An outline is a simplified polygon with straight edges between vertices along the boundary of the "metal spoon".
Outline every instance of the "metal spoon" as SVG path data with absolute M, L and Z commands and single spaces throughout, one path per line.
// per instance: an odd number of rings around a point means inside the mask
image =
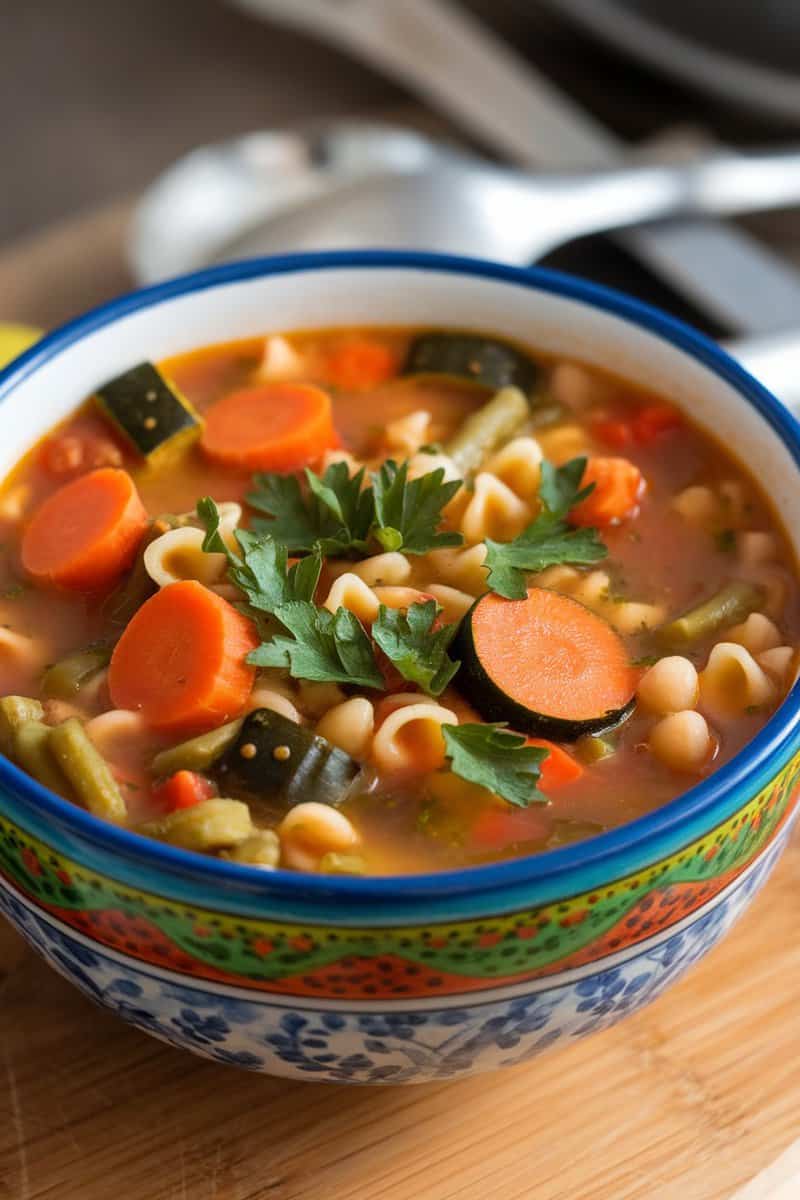
M 442 160 L 434 166 L 401 174 L 383 172 L 337 186 L 288 210 L 284 209 L 228 243 L 217 256 L 227 258 L 286 251 L 371 246 L 425 249 L 473 255 L 526 265 L 561 244 L 581 235 L 640 223 L 677 214 L 730 214 L 784 206 L 800 200 L 800 152 L 785 151 L 747 155 L 720 153 L 690 164 L 648 165 L 598 172 L 530 176 L 463 159 Z
M 221 255 L 226 244 L 280 212 L 340 185 L 377 172 L 419 170 L 453 154 L 448 147 L 405 128 L 377 122 L 340 121 L 308 125 L 299 129 L 256 132 L 229 141 L 201 147 L 173 164 L 145 193 L 136 210 L 129 237 L 128 256 L 136 278 L 145 284 L 207 264 Z

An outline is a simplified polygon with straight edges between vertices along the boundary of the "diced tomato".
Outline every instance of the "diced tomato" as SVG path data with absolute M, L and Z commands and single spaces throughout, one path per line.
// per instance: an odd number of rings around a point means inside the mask
M 542 810 L 533 806 L 525 809 L 490 807 L 485 808 L 476 819 L 470 831 L 470 839 L 474 845 L 483 849 L 501 849 L 514 843 L 543 841 L 548 835 L 550 830 L 550 821 Z
M 566 751 L 555 743 L 543 739 L 533 738 L 528 738 L 526 744 L 543 748 L 548 750 L 548 757 L 541 762 L 539 786 L 543 792 L 548 793 L 560 787 L 575 781 L 583 775 L 583 767 Z
M 183 768 L 152 788 L 151 794 L 154 802 L 164 813 L 189 808 L 216 795 L 216 786 L 201 774 Z
M 123 455 L 119 447 L 109 438 L 93 433 L 64 432 L 49 438 L 43 443 L 40 453 L 40 461 L 45 470 L 55 476 L 63 478 L 103 467 L 117 467 L 122 465 Z
M 592 428 L 593 435 L 607 446 L 616 449 L 623 449 L 629 446 L 633 440 L 633 434 L 630 424 L 622 418 L 607 418 L 593 423 Z
M 674 432 L 683 425 L 681 414 L 676 409 L 669 405 L 663 404 L 656 404 L 642 409 L 633 420 L 633 438 L 640 445 L 648 445 L 662 436 Z
M 335 386 L 349 390 L 356 390 L 374 387 L 389 380 L 396 374 L 398 365 L 395 353 L 385 344 L 363 338 L 348 341 L 332 349 L 326 357 L 325 370 L 326 380 Z

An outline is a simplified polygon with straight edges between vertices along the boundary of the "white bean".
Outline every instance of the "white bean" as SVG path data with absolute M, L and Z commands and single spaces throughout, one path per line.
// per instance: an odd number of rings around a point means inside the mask
M 364 697 L 353 697 L 328 710 L 318 723 L 316 731 L 319 735 L 354 758 L 359 760 L 366 757 L 371 747 L 374 724 L 374 711 L 372 703 Z
M 650 731 L 649 744 L 652 752 L 662 763 L 676 771 L 694 773 L 700 770 L 708 760 L 712 749 L 712 741 L 706 720 L 700 713 L 691 710 L 672 713 L 662 718 Z
M 698 697 L 698 672 L 690 660 L 681 656 L 667 656 L 656 663 L 643 675 L 638 688 L 638 698 L 643 705 L 654 712 L 664 715 L 694 708 Z

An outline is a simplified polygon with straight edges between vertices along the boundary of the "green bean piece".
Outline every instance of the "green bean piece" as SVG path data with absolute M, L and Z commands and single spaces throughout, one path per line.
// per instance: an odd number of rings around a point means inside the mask
M 51 728 L 38 720 L 28 720 L 16 729 L 14 737 L 13 756 L 19 765 L 30 775 L 47 788 L 62 795 L 69 791 L 67 780 L 61 771 L 52 751 L 50 740 Z
M 9 695 L 0 699 L 0 752 L 10 757 L 13 753 L 15 732 L 24 724 L 29 721 L 41 721 L 44 715 L 43 707 L 38 700 L 21 696 Z
M 246 841 L 254 833 L 248 806 L 242 801 L 223 798 L 211 798 L 185 809 L 178 809 L 159 819 L 139 825 L 137 832 L 187 850 L 202 851 L 228 849 Z
M 445 446 L 445 453 L 449 455 L 463 474 L 469 474 L 477 470 L 486 457 L 508 440 L 529 420 L 531 412 L 528 400 L 520 389 L 515 387 L 503 387 L 487 403 L 467 418 L 456 433 Z
M 80 721 L 73 717 L 50 729 L 50 747 L 62 770 L 72 785 L 78 798 L 94 815 L 116 823 L 124 823 L 127 817 L 126 804 L 110 768 L 91 741 Z
M 363 859 L 357 855 L 350 855 L 331 851 L 326 853 L 319 861 L 318 868 L 319 873 L 341 875 L 360 876 L 366 874 L 366 865 Z
M 152 774 L 158 778 L 169 776 L 182 769 L 205 771 L 215 763 L 235 740 L 243 723 L 241 718 L 209 732 L 161 751 L 154 759 L 151 766 Z
M 763 589 L 757 585 L 744 581 L 732 581 L 713 596 L 656 631 L 656 640 L 665 647 L 680 648 L 713 634 L 723 627 L 743 621 L 749 614 L 758 608 L 763 599 Z
M 280 841 L 277 833 L 273 830 L 257 830 L 243 841 L 229 850 L 222 852 L 221 857 L 244 864 L 272 868 L 277 867 L 280 859 Z
M 578 756 L 582 762 L 589 764 L 596 762 L 613 755 L 615 749 L 612 743 L 608 740 L 596 735 L 584 735 L 576 741 L 575 748 Z
M 47 669 L 42 679 L 42 690 L 47 697 L 65 700 L 73 699 L 87 682 L 108 664 L 111 652 L 104 646 L 72 654 L 59 661 Z

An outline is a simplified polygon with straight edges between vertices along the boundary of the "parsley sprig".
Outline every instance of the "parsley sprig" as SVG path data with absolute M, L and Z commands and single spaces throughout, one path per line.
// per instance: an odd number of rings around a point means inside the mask
M 406 612 L 381 606 L 370 637 L 354 614 L 342 607 L 333 613 L 313 603 L 323 561 L 319 545 L 289 569 L 287 547 L 268 533 L 236 529 L 235 536 L 241 555 L 233 553 L 220 534 L 220 514 L 213 499 L 206 497 L 197 502 L 197 514 L 206 531 L 202 549 L 227 556 L 229 580 L 239 589 L 253 613 L 273 616 L 281 628 L 262 628 L 263 642 L 247 659 L 256 666 L 287 668 L 293 677 L 314 681 L 342 683 L 384 690 L 384 678 L 376 659 L 373 642 L 382 649 L 405 679 L 432 695 L 439 695 L 459 667 L 445 653 L 457 629 L 454 624 L 432 631 L 439 610 L 435 600 L 412 604 Z
M 384 680 L 375 659 L 373 647 L 365 630 L 353 613 L 341 607 L 334 613 L 305 601 L 291 601 L 278 608 L 274 614 L 286 632 L 276 633 L 270 641 L 264 642 L 248 655 L 248 662 L 256 666 L 286 668 L 293 677 L 313 681 L 360 685 L 372 689 L 383 689 Z
M 534 803 L 544 803 L 548 800 L 538 788 L 542 763 L 549 753 L 545 748 L 527 745 L 525 736 L 507 730 L 503 724 L 466 723 L 457 725 L 443 724 L 442 729 L 447 755 L 451 762 L 451 770 L 465 780 L 486 788 L 515 806 L 525 808 Z
M 417 556 L 437 547 L 461 545 L 463 538 L 459 533 L 439 531 L 443 510 L 461 485 L 460 481 L 445 482 L 442 467 L 411 480 L 408 476 L 408 465 L 389 460 L 367 479 L 364 467 L 351 479 L 345 462 L 334 463 L 320 476 L 306 468 L 307 493 L 296 477 L 263 472 L 254 476 L 254 489 L 247 497 L 248 504 L 266 516 L 254 520 L 255 531 L 271 534 L 275 540 L 284 543 L 290 553 L 308 553 L 317 545 L 325 555 L 368 554 L 380 547 Z
M 379 615 L 372 627 L 373 639 L 406 680 L 419 686 L 430 695 L 438 697 L 453 677 L 461 664 L 448 658 L 447 650 L 457 630 L 456 624 L 445 625 L 433 633 L 433 627 L 438 611 L 436 601 L 432 599 L 425 602 L 412 604 L 406 611 L 380 606 Z
M 228 579 L 242 592 L 250 606 L 258 612 L 274 615 L 280 607 L 292 601 L 313 601 L 322 565 L 322 555 L 318 546 L 289 569 L 287 547 L 273 538 L 240 529 L 235 530 L 235 537 L 242 554 L 242 558 L 232 552 L 219 532 L 220 516 L 216 503 L 208 496 L 197 502 L 197 515 L 207 531 L 201 548 L 207 552 L 224 554 L 228 561 Z
M 253 522 L 255 532 L 268 533 L 277 541 L 284 544 L 289 553 L 308 553 L 318 547 L 323 555 L 343 555 L 353 551 L 368 553 L 368 537 L 374 521 L 374 503 L 371 488 L 364 488 L 365 472 L 363 467 L 351 480 L 346 463 L 338 462 L 330 465 L 321 477 L 309 469 L 305 471 L 309 494 L 305 494 L 296 475 L 260 473 L 253 476 L 254 489 L 247 497 L 248 503 L 259 512 L 266 514 L 269 520 L 258 518 Z
M 402 550 L 405 554 L 419 555 L 433 549 L 457 546 L 463 543 L 463 538 L 458 532 L 437 532 L 443 510 L 461 486 L 461 480 L 444 481 L 444 471 L 441 467 L 413 479 L 408 480 L 408 462 L 398 466 L 394 460 L 388 460 L 382 464 L 378 472 L 373 475 L 373 487 L 375 518 L 374 535 L 385 550 Z
M 540 571 L 549 566 L 563 563 L 584 564 L 595 562 L 607 556 L 607 549 L 594 528 L 571 528 L 566 520 L 568 513 L 592 492 L 594 484 L 581 488 L 580 484 L 586 467 L 586 459 L 580 456 L 557 468 L 546 461 L 542 461 L 539 494 L 542 507 L 537 517 L 517 538 L 505 543 L 486 539 L 487 553 L 484 565 L 488 570 L 488 585 L 494 592 L 508 599 L 524 599 L 526 592 L 526 573 Z

